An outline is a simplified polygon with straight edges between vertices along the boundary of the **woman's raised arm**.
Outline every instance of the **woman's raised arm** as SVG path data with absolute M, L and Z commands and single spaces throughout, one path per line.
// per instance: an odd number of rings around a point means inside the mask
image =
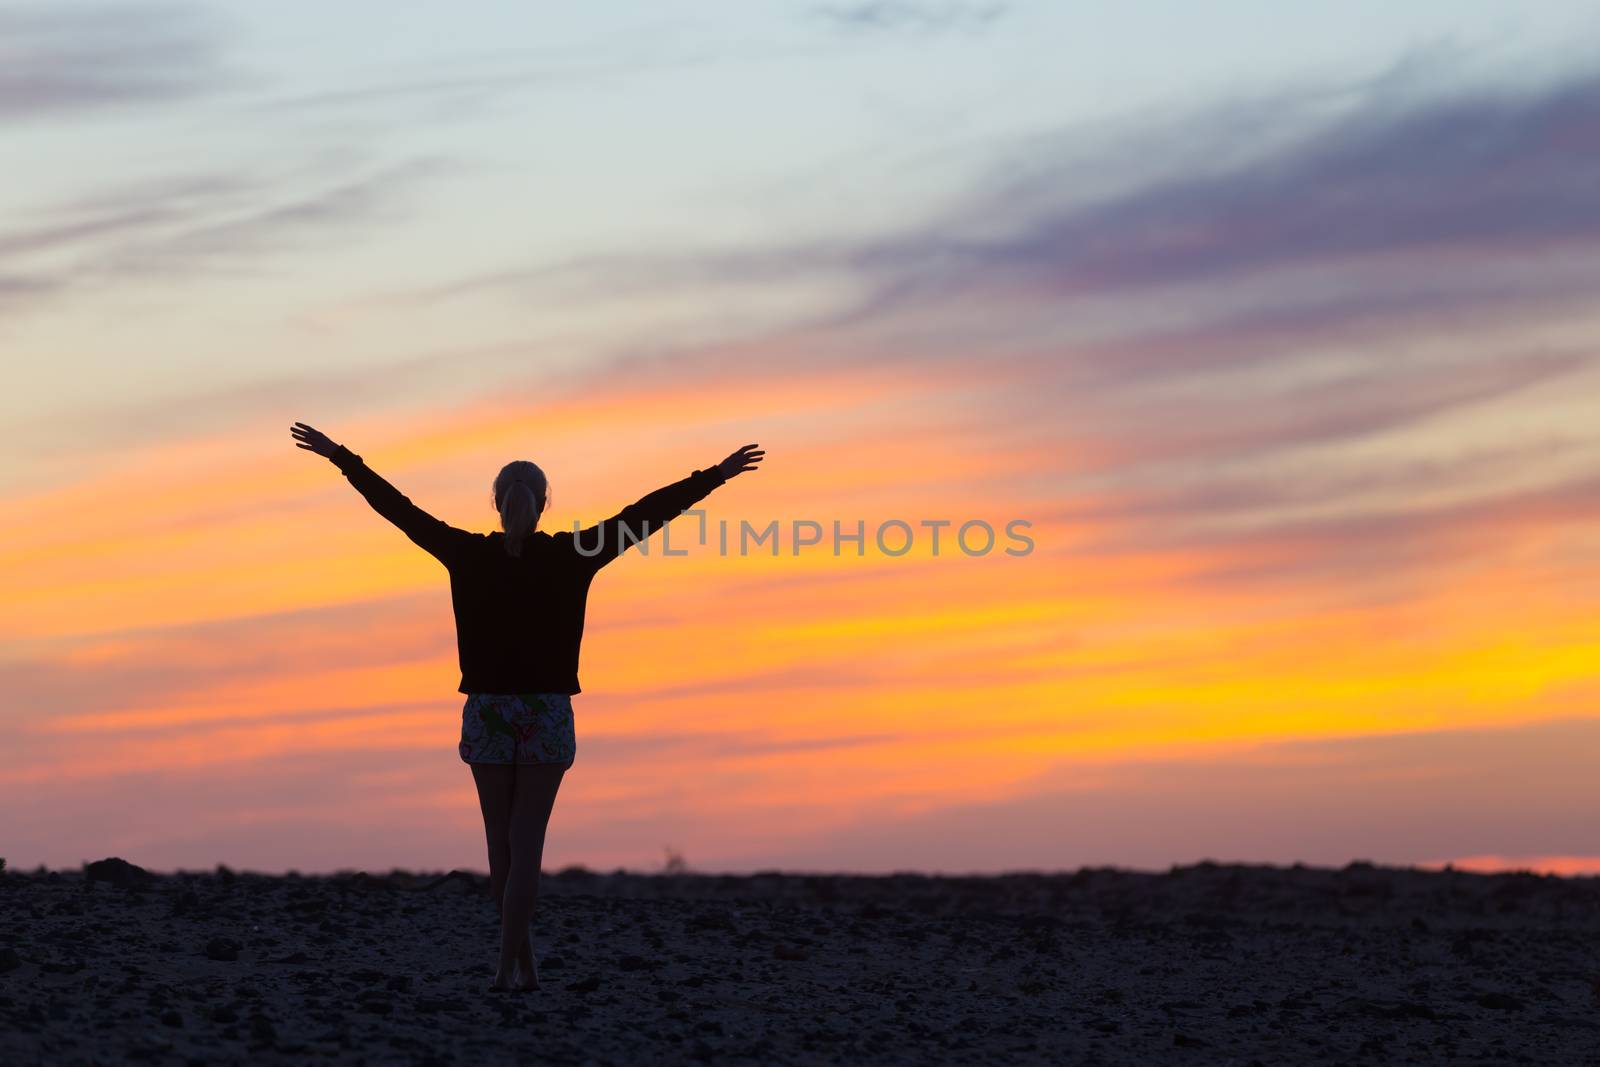
M 764 458 L 764 451 L 753 444 L 745 446 L 711 467 L 694 471 L 687 477 L 649 493 L 608 519 L 574 534 L 575 547 L 579 554 L 597 568 L 611 561 L 633 544 L 641 543 L 652 533 L 739 473 L 756 469 L 756 465 Z
M 414 504 L 396 488 L 365 465 L 362 458 L 304 423 L 297 423 L 290 428 L 298 447 L 305 448 L 332 461 L 377 512 L 405 533 L 409 539 L 449 567 L 466 541 L 474 535 L 444 523 Z

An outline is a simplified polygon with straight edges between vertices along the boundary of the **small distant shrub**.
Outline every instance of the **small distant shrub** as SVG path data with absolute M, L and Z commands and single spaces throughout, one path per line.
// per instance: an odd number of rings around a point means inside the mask
M 688 873 L 689 868 L 682 854 L 669 847 L 665 847 L 666 858 L 663 869 L 663 873 L 673 875 L 679 875 Z

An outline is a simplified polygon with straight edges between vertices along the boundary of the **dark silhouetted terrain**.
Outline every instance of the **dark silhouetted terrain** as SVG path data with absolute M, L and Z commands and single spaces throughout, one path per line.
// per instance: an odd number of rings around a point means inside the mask
M 150 875 L 116 860 L 75 872 L 7 872 L 0 880 L 0 1063 L 298 1061 L 308 1058 L 400 1063 L 565 1062 L 929 1062 L 1257 1063 L 1312 1062 L 1595 1063 L 1600 1054 L 1600 880 L 1349 866 L 1340 870 L 1200 864 L 1157 874 L 1091 869 L 1069 874 L 986 877 L 600 874 L 576 869 L 546 876 L 534 938 L 545 988 L 527 995 L 489 993 L 497 924 L 482 878 L 461 873 L 285 877 L 217 872 Z

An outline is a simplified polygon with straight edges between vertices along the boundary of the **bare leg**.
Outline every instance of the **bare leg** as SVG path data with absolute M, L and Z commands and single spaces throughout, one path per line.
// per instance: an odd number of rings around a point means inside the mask
M 516 988 L 527 989 L 536 988 L 538 984 L 531 939 L 524 938 L 522 947 L 517 957 L 513 980 Z M 505 880 L 504 872 L 497 885 L 491 880 L 490 892 L 495 894 L 496 909 L 503 928 L 504 918 L 504 890 Z
M 490 894 L 503 921 L 503 906 L 505 887 L 510 865 L 510 822 L 514 783 L 513 767 L 508 764 L 470 764 L 478 792 L 484 822 L 490 873 Z M 531 945 L 525 941 L 524 948 L 517 961 L 522 983 L 527 984 L 535 973 Z
M 531 952 L 528 940 L 528 924 L 536 904 L 546 830 L 557 792 L 567 767 L 563 764 L 525 764 L 517 766 L 510 818 L 510 857 L 502 913 L 502 940 L 496 986 L 509 986 L 512 980 L 513 967 L 525 949 Z M 537 972 L 530 967 L 524 971 L 523 988 L 537 987 Z

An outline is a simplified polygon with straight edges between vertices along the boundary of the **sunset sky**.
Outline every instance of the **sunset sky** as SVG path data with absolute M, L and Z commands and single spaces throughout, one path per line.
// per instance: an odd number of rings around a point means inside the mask
M 0 5 L 0 349 L 6 364 L 0 468 L 0 855 L 17 868 L 120 856 L 154 869 L 487 869 L 475 791 L 456 753 L 462 698 L 446 571 L 368 506 L 331 463 L 293 445 L 292 422 L 322 429 L 438 518 L 476 532 L 498 528 L 489 486 L 505 461 L 533 459 L 551 476 L 550 530 L 589 521 L 754 441 L 769 459 L 706 499 L 709 520 L 781 525 L 780 553 L 628 554 L 600 574 L 591 594 L 576 710 L 578 755 L 555 806 L 544 865 L 658 869 L 670 848 L 699 870 L 999 871 L 1219 861 L 1456 864 L 1600 872 L 1600 357 L 1600 11 L 1592 2 L 1044 3 L 256 4 Z M 1027 520 L 1031 553 L 966 555 L 951 543 L 956 525 Z M 867 528 L 867 552 L 790 548 L 794 521 Z M 877 552 L 870 532 L 890 519 L 918 528 L 906 555 Z M 923 522 L 949 521 L 936 556 Z

